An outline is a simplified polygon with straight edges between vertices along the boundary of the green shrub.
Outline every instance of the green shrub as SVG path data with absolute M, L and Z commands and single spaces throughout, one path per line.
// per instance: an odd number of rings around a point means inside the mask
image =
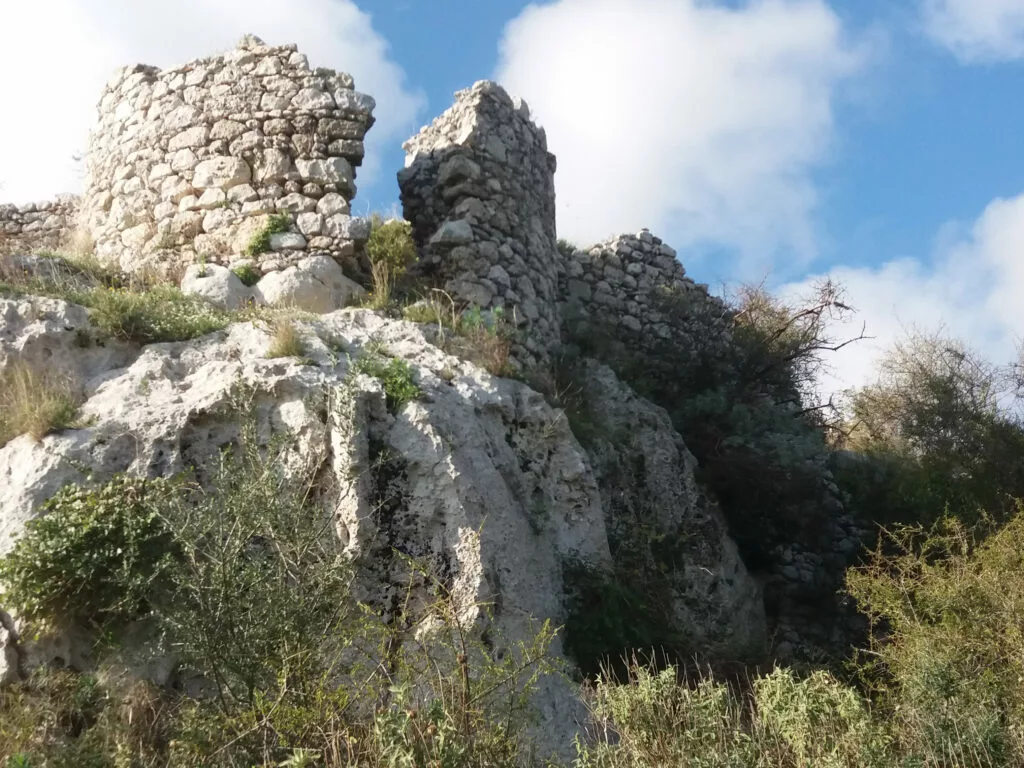
M 826 768 L 853 768 L 890 765 L 889 747 L 891 739 L 880 723 L 873 718 L 867 703 L 857 690 L 841 683 L 825 671 L 816 671 L 802 679 L 795 677 L 792 671 L 778 668 L 769 674 L 755 679 L 753 688 L 757 714 L 761 728 L 782 746 L 796 765 Z
M 752 680 L 747 694 L 702 675 L 694 685 L 679 679 L 679 671 L 672 667 L 656 672 L 635 665 L 627 685 L 600 680 L 592 696 L 594 711 L 600 722 L 610 725 L 617 737 L 614 741 L 603 734 L 593 744 L 581 745 L 577 768 L 796 768 L 890 768 L 894 765 L 918 765 L 914 762 L 903 762 L 892 750 L 885 724 L 874 718 L 860 694 L 820 671 L 802 680 L 783 668 Z
M 95 490 L 68 489 L 55 496 L 51 513 L 29 528 L 5 570 L 16 575 L 14 595 L 33 612 L 55 620 L 73 599 L 75 615 L 133 615 L 150 605 L 150 619 L 193 678 L 204 681 L 214 694 L 193 699 L 106 674 L 99 679 L 68 673 L 38 676 L 0 691 L 0 755 L 25 754 L 35 764 L 52 766 L 180 766 L 218 768 L 308 764 L 313 755 L 320 766 L 513 766 L 530 750 L 522 731 L 528 722 L 527 697 L 550 667 L 545 655 L 555 633 L 549 625 L 539 626 L 533 640 L 506 643 L 495 628 L 486 641 L 464 625 L 439 575 L 424 566 L 414 581 L 432 584 L 438 599 L 419 614 L 401 614 L 388 626 L 350 594 L 352 571 L 336 539 L 333 516 L 320 504 L 316 482 L 319 461 L 297 464 L 288 435 L 260 448 L 254 423 L 241 415 L 240 445 L 215 460 L 204 488 L 167 481 L 116 480 Z M 59 521 L 86 531 L 56 531 Z M 504 652 L 496 659 L 488 642 L 502 645 Z M 410 626 L 424 642 L 408 642 Z
M 269 250 L 272 235 L 288 232 L 292 223 L 291 216 L 286 213 L 270 214 L 265 226 L 253 235 L 245 250 L 245 256 L 254 257 Z
M 62 768 L 105 768 L 113 765 L 113 745 L 102 744 L 105 739 L 97 738 L 102 727 L 97 727 L 108 702 L 107 697 L 94 676 L 41 668 L 25 683 L 0 690 L 0 754 L 7 757 L 4 768 L 42 768 L 47 765 Z
M 13 363 L 0 377 L 0 447 L 20 434 L 29 434 L 36 440 L 40 440 L 50 432 L 72 426 L 79 408 L 70 383 L 65 376 L 51 370 L 39 371 L 24 363 Z
M 880 361 L 878 382 L 852 393 L 849 418 L 854 426 L 846 443 L 864 456 L 859 472 L 845 477 L 857 508 L 868 518 L 884 524 L 897 523 L 931 525 L 946 511 L 968 523 L 977 522 L 979 509 L 1004 521 L 1016 512 L 1013 499 L 1024 496 L 1024 425 L 1008 405 L 1015 398 L 1010 372 L 994 366 L 959 341 L 936 334 L 913 333 L 895 345 Z
M 12 551 L 0 561 L 0 582 L 3 586 L 6 603 L 27 618 L 100 624 L 129 620 L 145 613 L 155 592 L 163 588 L 176 553 L 164 516 L 168 504 L 181 492 L 178 485 L 161 479 L 150 481 L 120 476 L 99 487 L 66 486 L 44 504 L 41 516 L 31 520 Z
M 892 530 L 867 564 L 848 573 L 848 589 L 877 630 L 872 653 L 879 663 L 865 668 L 864 675 L 891 711 L 904 750 L 920 756 L 926 765 L 1020 765 L 1024 759 L 1024 733 L 1018 725 L 1024 720 L 1024 574 L 1024 513 L 1020 512 L 1006 525 L 992 534 L 990 525 L 972 530 L 953 518 L 942 519 L 929 531 L 917 526 Z
M 730 694 L 726 687 L 705 679 L 693 690 L 678 682 L 676 670 L 671 667 L 655 673 L 645 667 L 636 667 L 628 685 L 599 681 L 594 692 L 592 706 L 598 719 L 612 727 L 618 735 L 618 744 L 600 736 L 596 744 L 579 746 L 580 755 L 575 768 L 644 768 L 656 766 L 660 768 L 744 768 L 757 766 L 757 747 L 744 727 L 745 709 Z
M 139 292 L 120 289 L 98 289 L 85 293 L 74 295 L 69 299 L 90 308 L 92 322 L 108 335 L 121 340 L 143 344 L 189 340 L 225 328 L 233 318 L 231 314 L 217 309 L 200 298 L 186 295 L 176 288 L 168 286 L 157 286 L 147 291 Z
M 824 485 L 829 448 L 820 409 L 813 398 L 813 382 L 828 350 L 843 345 L 828 335 L 828 319 L 848 311 L 835 284 L 827 283 L 801 303 L 783 304 L 758 288 L 744 289 L 728 304 L 695 291 L 683 291 L 660 285 L 650 298 L 673 332 L 665 338 L 651 338 L 579 313 L 570 303 L 564 314 L 570 339 L 581 354 L 604 362 L 641 395 L 664 408 L 698 461 L 700 479 L 718 499 L 747 566 L 756 569 L 770 565 L 770 553 L 777 544 L 816 541 L 828 508 Z
M 649 596 L 631 587 L 630 580 L 615 572 L 607 572 L 579 560 L 569 559 L 563 567 L 563 582 L 567 597 L 568 614 L 565 627 L 565 648 L 585 676 L 593 677 L 605 670 L 620 673 L 637 654 L 653 659 L 663 659 L 684 647 L 683 639 L 671 631 L 671 622 Z
M 412 226 L 410 222 L 398 219 L 384 220 L 380 214 L 374 214 L 371 218 L 371 231 L 366 246 L 367 255 L 373 265 L 386 264 L 392 279 L 400 279 L 408 268 L 417 259 L 417 250 L 412 235 Z
M 423 392 L 415 382 L 412 367 L 406 362 L 395 358 L 385 361 L 377 352 L 367 351 L 358 357 L 353 364 L 352 371 L 358 374 L 364 374 L 379 379 L 384 388 L 388 410 L 393 413 L 398 413 L 409 402 L 420 398 Z
M 260 272 L 253 266 L 248 263 L 232 268 L 232 272 L 237 276 L 242 283 L 248 287 L 252 287 L 258 283 L 262 276 Z
M 122 280 L 111 273 L 100 273 L 100 266 L 78 266 L 79 262 L 62 259 L 54 259 L 55 266 L 49 278 L 5 275 L 0 262 L 0 291 L 18 295 L 38 295 L 61 299 L 89 308 L 92 322 L 107 335 L 121 340 L 138 343 L 150 343 L 188 340 L 226 327 L 234 316 L 230 313 L 219 310 L 200 298 L 183 294 L 178 288 L 168 285 L 148 285 L 144 282 L 128 288 Z

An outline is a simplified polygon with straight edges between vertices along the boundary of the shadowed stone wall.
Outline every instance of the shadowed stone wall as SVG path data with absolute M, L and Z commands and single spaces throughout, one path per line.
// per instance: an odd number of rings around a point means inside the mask
M 560 257 L 556 248 L 554 182 L 555 158 L 547 149 L 545 133 L 530 120 L 528 106 L 511 98 L 498 84 L 484 81 L 456 94 L 456 103 L 406 144 L 406 168 L 398 174 L 405 216 L 411 223 L 422 254 L 417 269 L 422 276 L 433 279 L 456 298 L 484 309 L 504 308 L 507 317 L 514 317 L 523 331 L 521 343 L 513 349 L 513 356 L 526 366 L 543 358 L 558 344 L 560 329 L 557 295 Z

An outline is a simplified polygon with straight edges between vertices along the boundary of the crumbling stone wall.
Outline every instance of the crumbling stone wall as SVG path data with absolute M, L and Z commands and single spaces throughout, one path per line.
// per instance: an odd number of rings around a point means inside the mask
M 83 201 L 83 218 L 94 239 L 98 258 L 131 271 L 150 263 L 187 262 L 201 257 L 212 264 L 237 262 L 255 234 L 265 227 L 270 213 L 287 213 L 292 221 L 291 231 L 274 236 L 270 252 L 258 256 L 256 265 L 264 273 L 285 268 L 312 252 L 327 252 L 341 261 L 354 255 L 355 243 L 367 237 L 367 222 L 349 217 L 349 202 L 355 194 L 355 169 L 363 158 L 363 137 L 373 122 L 374 99 L 355 91 L 351 76 L 322 68 L 313 69 L 294 45 L 272 47 L 249 35 L 233 51 L 164 71 L 142 65 L 121 69 L 108 84 L 99 106 L 99 119 L 87 156 L 89 178 Z
M 559 291 L 564 333 L 567 340 L 599 335 L 603 344 L 619 343 L 627 346 L 632 352 L 659 354 L 667 344 L 672 344 L 676 361 L 683 347 L 690 346 L 696 363 L 698 347 L 707 355 L 709 345 L 729 345 L 729 312 L 723 300 L 710 294 L 706 285 L 696 283 L 687 276 L 673 249 L 645 229 L 635 235 L 621 235 L 587 249 L 565 254 L 560 276 Z
M 44 250 L 56 250 L 68 244 L 75 231 L 79 200 L 73 196 L 61 196 L 57 200 L 20 205 L 0 205 L 0 255 L 34 252 Z
M 417 270 L 421 276 L 434 280 L 457 299 L 486 309 L 502 308 L 520 324 L 522 341 L 513 348 L 513 356 L 525 366 L 542 359 L 558 344 L 560 329 L 557 297 L 559 264 L 555 227 L 554 181 L 555 157 L 547 151 L 546 134 L 531 121 L 527 104 L 515 101 L 496 83 L 484 81 L 457 93 L 455 104 L 405 145 L 407 166 L 398 176 L 405 216 L 411 223 L 422 254 Z
M 554 156 L 547 151 L 545 132 L 531 121 L 528 106 L 511 98 L 498 84 L 484 81 L 456 94 L 454 105 L 405 144 L 406 168 L 398 174 L 402 203 L 422 255 L 416 269 L 421 277 L 431 278 L 463 304 L 514 311 L 524 333 L 521 347 L 513 349 L 513 356 L 524 366 L 544 360 L 572 333 L 602 332 L 635 350 L 637 342 L 649 342 L 652 350 L 667 340 L 682 340 L 697 333 L 708 336 L 707 318 L 702 317 L 698 329 L 688 313 L 669 312 L 665 302 L 691 302 L 696 311 L 717 319 L 723 338 L 728 331 L 725 305 L 687 277 L 673 250 L 646 230 L 637 235 L 621 236 L 582 252 L 559 253 L 555 227 Z

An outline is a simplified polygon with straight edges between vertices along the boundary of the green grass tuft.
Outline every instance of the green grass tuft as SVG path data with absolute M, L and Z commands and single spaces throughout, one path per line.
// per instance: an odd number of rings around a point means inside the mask
M 388 410 L 392 413 L 398 413 L 409 402 L 420 398 L 423 392 L 414 380 L 412 368 L 407 362 L 397 359 L 386 360 L 374 352 L 364 352 L 354 363 L 352 369 L 354 373 L 364 374 L 377 378 L 382 382 L 386 396 Z
M 288 232 L 292 222 L 290 214 L 280 213 L 270 215 L 265 226 L 253 236 L 245 250 L 245 255 L 252 257 L 270 250 L 271 235 Z

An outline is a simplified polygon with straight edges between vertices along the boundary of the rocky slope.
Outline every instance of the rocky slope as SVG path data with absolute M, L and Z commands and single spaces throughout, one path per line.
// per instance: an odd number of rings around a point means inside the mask
M 765 646 L 765 618 L 759 589 L 743 566 L 716 507 L 704 497 L 693 478 L 694 461 L 662 410 L 637 397 L 605 367 L 586 362 L 588 408 L 602 419 L 600 434 L 582 447 L 563 412 L 521 381 L 497 378 L 431 344 L 433 329 L 350 308 L 296 323 L 304 341 L 305 358 L 267 358 L 271 329 L 245 322 L 194 341 L 136 347 L 94 339 L 85 309 L 52 298 L 0 299 L 0 372 L 19 359 L 69 375 L 82 395 L 81 426 L 34 441 L 25 435 L 0 447 L 0 555 L 9 549 L 45 500 L 65 484 L 104 480 L 119 472 L 162 477 L 193 468 L 201 481 L 212 458 L 238 438 L 239 424 L 232 406 L 241 405 L 256 420 L 261 437 L 290 433 L 290 461 L 315 463 L 324 503 L 336 517 L 339 546 L 358 563 L 364 597 L 386 617 L 408 577 L 397 551 L 423 561 L 447 584 L 462 618 L 481 628 L 489 620 L 505 642 L 527 637 L 536 618 L 565 623 L 568 609 L 565 564 L 571 560 L 609 571 L 619 557 L 642 563 L 653 557 L 650 541 L 639 541 L 633 533 L 641 529 L 678 542 L 671 558 L 658 560 L 678 630 L 699 650 L 731 658 L 755 655 Z M 542 715 L 541 743 L 565 749 L 583 712 L 569 680 L 551 677 L 534 700 Z M 89 648 L 65 644 L 33 649 L 15 642 L 15 622 L 0 612 L 0 681 L 49 656 L 87 667 Z M 367 352 L 408 362 L 422 396 L 390 411 L 381 381 L 353 371 L 354 361 Z M 491 603 L 494 617 L 486 618 L 480 604 Z

